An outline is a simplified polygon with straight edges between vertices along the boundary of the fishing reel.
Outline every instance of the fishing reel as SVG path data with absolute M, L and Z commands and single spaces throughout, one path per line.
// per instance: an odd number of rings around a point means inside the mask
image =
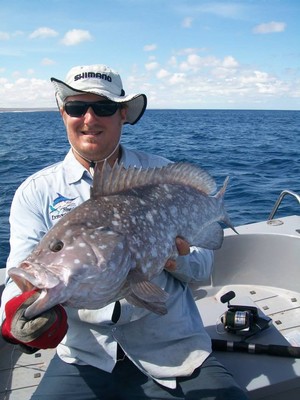
M 258 312 L 257 308 L 253 306 L 231 305 L 230 302 L 235 296 L 235 292 L 231 291 L 222 296 L 220 299 L 222 303 L 228 303 L 228 309 L 221 317 L 221 321 L 224 326 L 224 329 L 228 332 L 239 335 L 243 335 L 249 337 L 269 327 L 269 324 L 272 318 L 266 317 L 261 317 Z

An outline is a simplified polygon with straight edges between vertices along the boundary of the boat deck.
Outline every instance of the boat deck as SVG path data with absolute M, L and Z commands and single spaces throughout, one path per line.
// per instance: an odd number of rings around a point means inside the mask
M 215 263 L 211 281 L 206 285 L 194 290 L 197 298 L 197 303 L 207 330 L 212 338 L 227 341 L 241 341 L 243 337 L 225 331 L 220 319 L 222 314 L 227 310 L 227 304 L 223 304 L 220 300 L 221 296 L 230 291 L 235 291 L 236 297 L 230 301 L 230 305 L 244 305 L 257 307 L 260 313 L 273 319 L 268 328 L 247 339 L 247 343 L 267 345 L 276 345 L 300 347 L 300 297 L 299 274 L 300 246 L 300 216 L 283 217 L 279 220 L 265 221 L 236 228 L 240 234 L 238 236 L 229 229 L 225 229 L 225 238 L 222 248 L 215 253 Z M 300 398 L 300 358 L 282 357 L 272 355 L 235 352 L 215 351 L 216 356 L 233 374 L 242 387 L 246 388 L 249 393 L 251 399 L 278 400 L 286 399 L 295 400 Z
M 24 354 L 15 346 L 5 343 L 1 337 L 0 340 L 0 345 L 1 353 L 7 357 L 0 357 L 0 374 L 1 378 L 0 383 L 0 400 L 25 400 L 30 399 L 31 395 L 40 381 L 45 372 L 50 361 L 55 354 L 55 350 L 40 351 L 34 354 Z
M 208 332 L 213 339 L 220 339 L 232 341 L 240 341 L 241 337 L 224 331 L 220 318 L 227 309 L 227 304 L 221 303 L 220 297 L 229 291 L 234 291 L 237 295 L 229 304 L 256 306 L 264 314 L 273 319 L 269 328 L 247 340 L 252 343 L 300 346 L 300 293 L 278 288 L 256 285 L 228 285 L 220 288 L 206 287 L 195 291 L 198 306 L 201 311 L 204 323 Z M 298 400 L 298 393 L 294 394 L 294 387 L 299 387 L 300 377 L 300 359 L 263 355 L 221 352 L 217 351 L 215 355 L 233 374 L 242 387 L 246 388 L 249 393 L 251 399 L 269 398 L 273 400 L 282 398 L 281 391 L 285 389 L 285 394 L 289 400 Z M 13 400 L 28 399 L 38 384 L 55 352 L 55 350 L 40 351 L 31 355 L 22 353 L 14 346 L 4 343 L 1 338 L 0 346 L 6 354 L 10 354 L 10 358 L 0 358 L 0 398 L 4 400 L 8 399 Z

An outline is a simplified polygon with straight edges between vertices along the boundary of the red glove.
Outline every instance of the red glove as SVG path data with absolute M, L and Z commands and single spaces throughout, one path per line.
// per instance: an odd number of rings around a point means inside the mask
M 39 293 L 33 290 L 31 291 L 22 293 L 22 294 L 11 299 L 5 306 L 6 318 L 2 324 L 1 331 L 3 338 L 7 341 L 14 344 L 20 344 L 24 352 L 34 352 L 40 349 L 55 348 L 61 341 L 65 335 L 68 329 L 66 312 L 61 305 L 57 305 L 49 310 L 29 320 L 24 315 L 26 308 L 35 301 L 39 294 Z

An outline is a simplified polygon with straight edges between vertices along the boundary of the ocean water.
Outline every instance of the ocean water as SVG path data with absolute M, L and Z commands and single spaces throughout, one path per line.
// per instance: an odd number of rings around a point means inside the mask
M 283 189 L 289 189 L 300 194 L 300 111 L 193 110 L 148 110 L 136 126 L 124 126 L 122 143 L 131 147 L 162 155 L 174 161 L 186 161 L 195 163 L 210 172 L 220 188 L 226 176 L 231 176 L 225 197 L 226 208 L 234 225 L 238 225 L 267 219 L 277 198 Z M 26 177 L 46 166 L 61 160 L 67 152 L 69 147 L 62 121 L 57 111 L 40 111 L 36 112 L 0 112 L 1 139 L 0 148 L 0 267 L 4 267 L 9 250 L 9 225 L 8 220 L 11 201 L 15 190 Z M 299 214 L 300 206 L 295 199 L 286 197 L 277 215 L 286 215 Z

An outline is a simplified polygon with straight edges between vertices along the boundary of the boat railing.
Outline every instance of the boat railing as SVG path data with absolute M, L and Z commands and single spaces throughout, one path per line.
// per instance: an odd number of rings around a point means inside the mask
M 268 220 L 272 220 L 274 217 L 281 203 L 286 195 L 289 195 L 295 198 L 299 203 L 300 205 L 300 195 L 290 190 L 285 190 L 283 191 L 282 191 L 277 200 L 268 218 Z

